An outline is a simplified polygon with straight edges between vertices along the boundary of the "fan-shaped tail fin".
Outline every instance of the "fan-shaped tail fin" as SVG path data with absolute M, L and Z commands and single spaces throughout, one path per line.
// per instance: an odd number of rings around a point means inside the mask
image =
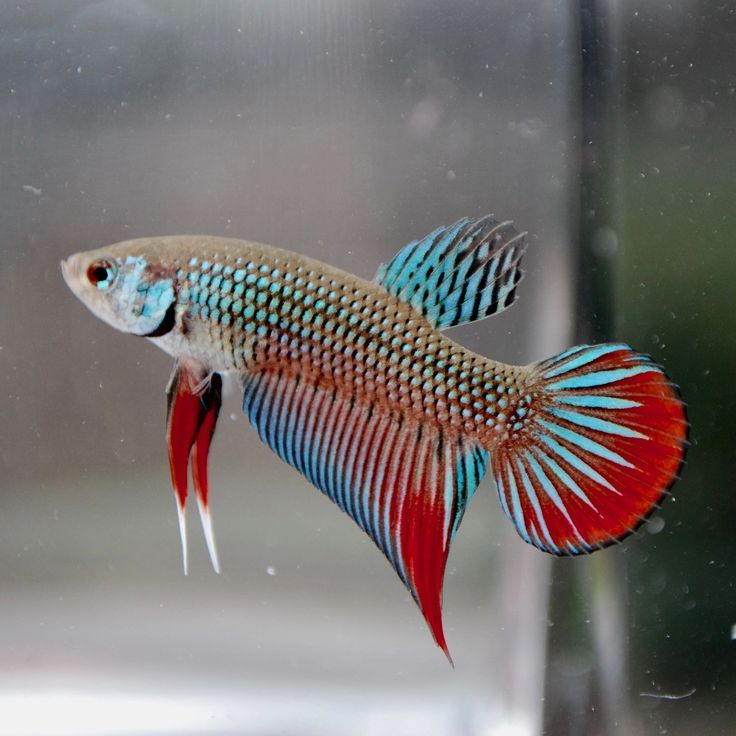
M 676 389 L 659 366 L 624 344 L 580 345 L 530 368 L 527 394 L 516 409 L 518 422 L 508 438 L 500 442 L 493 453 L 492 466 L 503 510 L 526 542 L 557 555 L 578 555 L 615 543 L 630 534 L 655 510 L 680 472 L 687 443 L 688 425 L 683 404 Z

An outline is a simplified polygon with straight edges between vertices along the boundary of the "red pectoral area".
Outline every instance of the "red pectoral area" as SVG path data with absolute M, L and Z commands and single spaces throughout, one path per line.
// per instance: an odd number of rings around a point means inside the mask
M 167 422 L 167 438 L 171 476 L 177 503 L 185 575 L 188 570 L 188 563 L 185 509 L 188 492 L 188 476 L 190 464 L 203 530 L 214 570 L 219 573 L 219 564 L 209 511 L 207 466 L 210 446 L 215 429 L 221 403 L 221 377 L 217 374 L 207 375 L 180 363 L 175 368 L 167 392 L 168 417 Z
M 524 420 L 515 425 L 516 431 L 499 443 L 493 455 L 492 465 L 503 510 L 526 542 L 555 555 L 576 555 L 600 549 L 629 535 L 657 508 L 681 470 L 687 444 L 688 425 L 685 409 L 677 390 L 659 366 L 622 344 L 578 346 L 532 367 L 528 394 L 522 400 Z

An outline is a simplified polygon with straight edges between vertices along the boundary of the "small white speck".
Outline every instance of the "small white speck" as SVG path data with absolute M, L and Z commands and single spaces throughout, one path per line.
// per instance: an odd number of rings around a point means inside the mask
M 267 574 L 270 576 L 274 576 L 277 574 L 276 569 L 276 568 L 272 566 L 268 566 L 266 569 Z
M 23 191 L 25 191 L 33 194 L 36 196 L 40 196 L 42 193 L 42 189 L 29 184 L 23 186 Z
M 451 182 L 456 180 L 457 176 L 454 170 L 448 170 L 446 174 L 446 176 L 447 180 Z

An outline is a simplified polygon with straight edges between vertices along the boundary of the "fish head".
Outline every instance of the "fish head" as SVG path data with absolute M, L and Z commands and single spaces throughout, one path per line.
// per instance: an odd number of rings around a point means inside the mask
M 77 253 L 61 262 L 62 273 L 65 281 L 72 291 L 96 316 L 120 331 L 140 336 L 157 337 L 167 333 L 174 327 L 176 304 L 176 270 L 174 266 L 166 263 L 152 241 L 131 241 L 90 251 Z

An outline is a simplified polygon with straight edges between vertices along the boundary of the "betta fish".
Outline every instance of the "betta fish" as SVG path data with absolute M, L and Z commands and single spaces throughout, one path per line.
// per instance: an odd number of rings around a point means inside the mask
M 689 426 L 677 388 L 653 360 L 622 343 L 579 345 L 529 366 L 508 365 L 477 354 L 452 341 L 443 330 L 500 313 L 515 301 L 526 240 L 511 224 L 486 217 L 458 221 L 406 246 L 369 281 L 295 253 L 254 242 L 206 236 L 175 236 L 138 239 L 71 256 L 61 264 L 66 284 L 95 315 L 121 331 L 149 339 L 177 361 L 167 389 L 167 442 L 186 570 L 185 506 L 190 472 L 213 565 L 219 571 L 208 506 L 207 459 L 221 404 L 222 373 L 235 374 L 243 389 L 243 410 L 263 442 L 348 514 L 385 555 L 423 613 L 437 645 L 449 656 L 441 619 L 442 584 L 449 549 L 468 504 L 490 465 L 502 510 L 524 541 L 554 556 L 577 556 L 601 549 L 630 535 L 658 506 L 681 471 Z

